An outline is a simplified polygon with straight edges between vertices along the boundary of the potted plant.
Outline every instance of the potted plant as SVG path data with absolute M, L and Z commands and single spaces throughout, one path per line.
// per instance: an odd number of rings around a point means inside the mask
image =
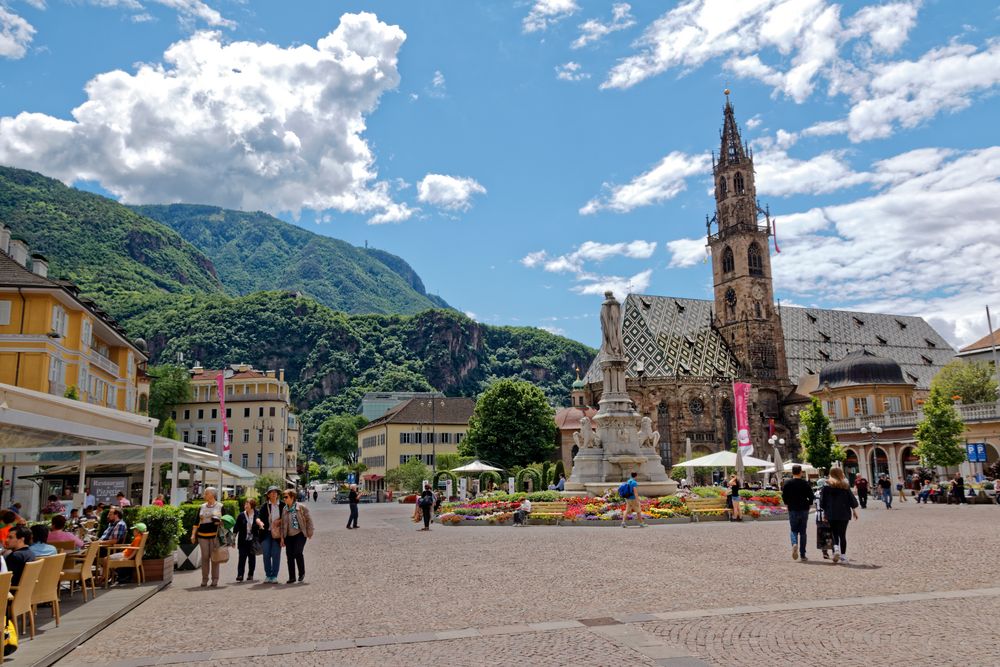
M 143 560 L 143 568 L 146 580 L 171 582 L 174 562 L 174 552 L 177 548 L 182 534 L 182 509 L 170 506 L 148 506 L 140 508 L 138 520 L 146 524 L 148 535 Z

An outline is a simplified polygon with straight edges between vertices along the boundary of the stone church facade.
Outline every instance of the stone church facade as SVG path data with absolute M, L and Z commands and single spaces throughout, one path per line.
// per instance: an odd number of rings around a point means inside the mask
M 786 458 L 798 452 L 798 413 L 807 397 L 795 390 L 801 384 L 808 385 L 825 365 L 860 349 L 895 360 L 918 390 L 925 390 L 936 371 L 953 358 L 954 350 L 927 322 L 917 317 L 810 308 L 782 307 L 774 300 L 770 250 L 773 226 L 769 211 L 757 202 L 752 150 L 743 142 L 727 93 L 719 154 L 712 154 L 716 213 L 706 220 L 707 244 L 711 251 L 715 299 L 705 300 L 629 294 L 623 304 L 622 338 L 628 363 L 626 387 L 639 413 L 652 419 L 661 436 L 659 443 L 661 460 L 668 468 L 683 459 L 688 439 L 695 455 L 720 451 L 735 439 L 732 384 L 735 380 L 752 383 L 750 412 L 751 438 L 760 456 L 771 452 L 766 439 L 772 431 L 787 442 L 782 455 Z M 596 406 L 603 388 L 599 354 L 584 376 L 583 403 Z

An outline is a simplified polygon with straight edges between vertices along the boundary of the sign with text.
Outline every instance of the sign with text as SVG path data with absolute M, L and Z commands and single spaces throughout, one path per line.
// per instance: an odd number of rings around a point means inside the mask
M 112 504 L 116 502 L 118 492 L 127 493 L 128 477 L 96 477 L 88 479 L 91 492 L 97 502 L 102 502 L 106 504 Z
M 735 422 L 736 420 L 738 446 L 741 448 L 740 453 L 744 456 L 751 456 L 754 450 L 750 437 L 748 410 L 751 385 L 748 383 L 738 383 L 733 383 Z
M 967 455 L 968 462 L 987 462 L 987 458 L 986 443 L 966 443 Z

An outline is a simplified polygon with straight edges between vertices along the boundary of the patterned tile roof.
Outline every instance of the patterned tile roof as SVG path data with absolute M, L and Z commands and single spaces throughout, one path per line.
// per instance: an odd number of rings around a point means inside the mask
M 790 378 L 794 383 L 802 375 L 817 373 L 827 363 L 841 359 L 853 350 L 866 349 L 878 355 L 894 359 L 902 368 L 907 381 L 914 382 L 918 388 L 926 389 L 935 373 L 954 356 L 954 350 L 926 321 L 918 317 L 798 307 L 782 307 L 781 312 L 785 346 Z M 627 373 L 629 377 L 636 377 L 636 360 L 643 359 L 646 377 L 684 375 L 696 377 L 736 376 L 737 363 L 721 335 L 710 326 L 713 301 L 642 295 L 628 295 L 623 308 L 623 341 L 630 364 Z M 584 379 L 588 383 L 601 382 L 600 353 L 590 367 Z

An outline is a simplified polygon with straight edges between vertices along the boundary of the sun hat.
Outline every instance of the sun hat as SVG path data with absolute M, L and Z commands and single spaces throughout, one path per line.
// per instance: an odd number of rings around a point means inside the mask
M 231 530 L 235 525 L 236 520 L 233 516 L 229 515 L 223 515 L 222 519 L 222 523 L 227 530 Z
M 265 495 L 266 495 L 273 491 L 278 492 L 280 495 L 281 489 L 277 486 L 273 485 L 269 487 L 265 493 Z
M 141 523 L 136 523 L 133 527 L 133 529 L 141 533 L 146 533 L 147 531 L 147 526 L 143 523 L 139 522 Z

